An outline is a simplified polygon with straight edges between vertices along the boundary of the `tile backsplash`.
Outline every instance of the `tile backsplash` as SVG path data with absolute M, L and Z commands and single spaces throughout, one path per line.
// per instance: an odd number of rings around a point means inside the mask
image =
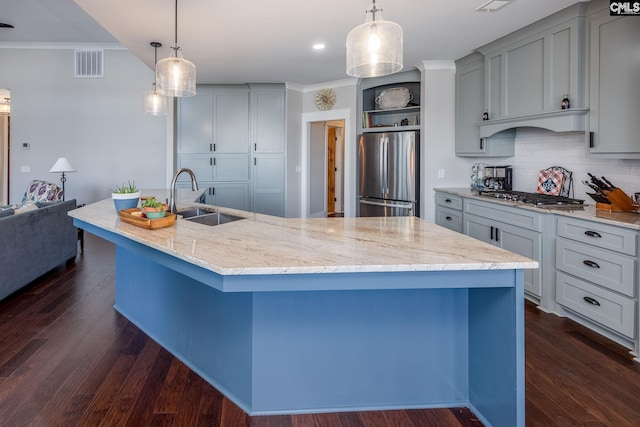
M 592 156 L 588 158 L 584 133 L 578 132 L 557 133 L 543 129 L 531 128 L 519 128 L 516 133 L 515 150 L 515 156 L 510 158 L 503 158 L 493 163 L 497 165 L 512 165 L 514 169 L 514 190 L 536 192 L 539 170 L 554 166 L 561 166 L 568 170 L 573 172 L 574 198 L 584 199 L 585 203 L 594 204 L 593 200 L 584 193 L 593 191 L 580 182 L 589 179 L 588 172 L 598 177 L 603 175 L 615 185 L 631 196 L 636 192 L 640 192 L 640 160 L 603 159 Z

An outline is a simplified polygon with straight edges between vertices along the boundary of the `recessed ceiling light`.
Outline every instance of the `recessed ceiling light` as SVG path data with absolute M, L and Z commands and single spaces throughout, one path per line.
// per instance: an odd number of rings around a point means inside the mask
M 485 3 L 481 6 L 476 9 L 476 11 L 480 11 L 493 12 L 498 10 L 502 8 L 512 2 L 514 0 L 489 0 L 489 1 Z
M 313 45 L 313 49 L 316 50 L 323 50 L 325 48 L 325 44 L 321 43 L 317 43 Z

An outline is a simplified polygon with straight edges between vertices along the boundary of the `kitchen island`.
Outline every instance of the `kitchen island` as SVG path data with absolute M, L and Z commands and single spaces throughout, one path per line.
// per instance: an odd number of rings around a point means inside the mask
M 76 226 L 116 244 L 116 309 L 250 415 L 269 414 L 467 406 L 488 426 L 524 426 L 524 384 L 523 269 L 538 267 L 536 262 L 415 218 L 363 218 L 285 219 L 238 211 L 232 212 L 247 219 L 211 227 L 179 218 L 174 226 L 149 231 L 120 221 L 109 198 L 70 212 Z

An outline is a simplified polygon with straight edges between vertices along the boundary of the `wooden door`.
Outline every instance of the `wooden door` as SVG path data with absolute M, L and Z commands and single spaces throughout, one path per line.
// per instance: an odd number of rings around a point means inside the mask
M 331 214 L 335 212 L 335 156 L 336 134 L 336 129 L 333 127 L 328 127 L 327 138 L 327 187 L 327 213 Z

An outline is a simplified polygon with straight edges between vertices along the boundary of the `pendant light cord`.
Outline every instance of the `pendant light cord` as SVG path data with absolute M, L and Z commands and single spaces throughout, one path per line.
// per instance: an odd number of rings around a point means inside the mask
M 375 0 L 373 0 L 373 4 L 372 9 L 371 9 L 366 12 L 371 12 L 372 14 L 372 21 L 375 21 L 376 19 L 376 12 L 381 12 L 384 10 L 376 8 Z
M 174 42 L 175 40 L 174 49 L 174 53 L 176 57 L 178 56 L 177 52 L 179 48 L 178 47 L 178 34 L 177 30 L 178 20 L 178 0 L 175 0 L 175 9 L 174 36 Z

